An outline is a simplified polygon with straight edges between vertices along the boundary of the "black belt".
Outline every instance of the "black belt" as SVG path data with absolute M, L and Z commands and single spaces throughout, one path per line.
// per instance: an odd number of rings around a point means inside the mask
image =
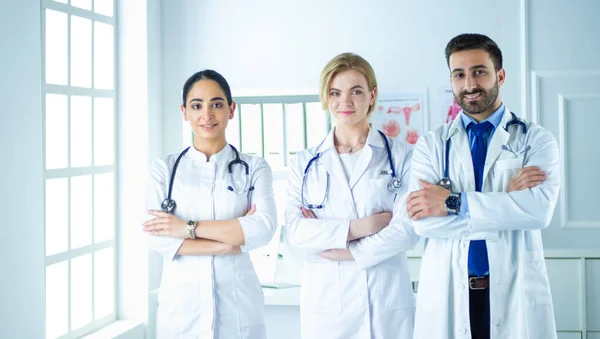
M 489 288 L 489 276 L 478 277 L 476 276 L 471 276 L 473 277 L 469 277 L 469 288 L 472 290 L 483 290 Z

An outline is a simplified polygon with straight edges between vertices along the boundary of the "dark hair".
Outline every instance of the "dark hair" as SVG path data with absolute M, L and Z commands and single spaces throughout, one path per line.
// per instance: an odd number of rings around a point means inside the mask
M 502 54 L 497 44 L 493 40 L 486 36 L 481 34 L 468 33 L 462 34 L 455 37 L 449 41 L 445 49 L 445 55 L 448 66 L 450 57 L 453 53 L 468 50 L 481 49 L 488 52 L 493 63 L 496 71 L 501 70 L 503 61 L 502 58 Z
M 211 80 L 216 82 L 223 91 L 225 95 L 228 105 L 231 105 L 233 101 L 232 99 L 231 92 L 229 85 L 225 78 L 219 73 L 213 70 L 208 69 L 201 71 L 194 74 L 189 78 L 188 78 L 183 87 L 183 91 L 182 95 L 183 105 L 185 108 L 186 104 L 188 95 L 191 89 L 196 82 L 203 80 Z

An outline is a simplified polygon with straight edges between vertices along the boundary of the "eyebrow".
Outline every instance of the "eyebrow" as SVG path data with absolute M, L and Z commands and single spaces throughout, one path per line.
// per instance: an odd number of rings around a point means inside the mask
M 365 89 L 360 85 L 356 85 L 352 87 L 351 90 L 358 88 L 363 89 Z M 330 87 L 330 91 L 333 90 L 338 91 L 342 91 L 338 89 L 332 87 L 331 89 Z
M 484 65 L 476 65 L 469 68 L 472 70 L 482 68 L 483 68 L 487 69 L 488 67 Z M 462 68 L 454 68 L 456 69 L 452 70 L 452 73 L 464 71 L 464 69 Z
M 201 102 L 205 101 L 200 98 L 194 98 L 190 100 L 190 103 L 195 102 Z M 215 97 L 210 100 L 211 101 L 226 101 L 223 98 L 219 97 Z

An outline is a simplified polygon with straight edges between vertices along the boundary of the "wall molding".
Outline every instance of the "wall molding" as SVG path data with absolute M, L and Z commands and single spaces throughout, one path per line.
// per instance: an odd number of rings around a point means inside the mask
M 562 185 L 559 196 L 559 200 L 561 215 L 561 228 L 569 228 L 600 229 L 600 221 L 571 221 L 570 214 L 567 202 L 568 193 L 570 189 L 569 187 L 568 172 L 565 155 L 567 139 L 567 128 L 566 124 L 567 106 L 570 101 L 600 100 L 600 92 L 596 93 L 580 93 L 568 94 L 558 93 L 558 122 L 559 126 L 558 130 L 559 134 L 558 140 L 560 156 L 561 179 Z

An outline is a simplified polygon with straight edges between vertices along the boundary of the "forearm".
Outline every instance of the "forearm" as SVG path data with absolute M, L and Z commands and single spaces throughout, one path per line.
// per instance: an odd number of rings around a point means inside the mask
M 199 221 L 195 229 L 195 237 L 209 240 L 212 240 L 233 246 L 241 246 L 245 245 L 245 239 L 240 222 L 236 217 L 236 219 Z
M 558 186 L 550 188 L 544 186 L 540 187 L 507 193 L 506 192 L 486 193 L 471 192 L 467 194 L 469 203 L 469 223 L 473 232 L 490 232 L 517 230 L 531 230 L 544 228 L 549 224 L 552 217 L 558 194 Z
M 294 247 L 311 250 L 342 249 L 346 248 L 348 237 L 350 220 L 332 220 L 310 219 L 299 216 L 290 217 L 288 213 L 288 221 L 286 224 L 287 230 L 286 230 L 288 242 Z
M 372 234 L 370 230 L 368 221 L 364 218 L 360 219 L 356 219 L 350 220 L 350 222 L 348 234 L 347 241 L 352 241 L 366 237 Z
M 226 255 L 235 253 L 239 253 L 239 247 L 230 245 L 222 242 L 212 240 L 204 239 L 185 239 L 177 252 L 178 255 L 190 256 L 213 255 Z
M 325 251 L 324 251 L 319 254 L 322 257 L 329 260 L 334 261 L 353 261 L 355 260 L 352 253 L 349 249 L 333 249 Z

